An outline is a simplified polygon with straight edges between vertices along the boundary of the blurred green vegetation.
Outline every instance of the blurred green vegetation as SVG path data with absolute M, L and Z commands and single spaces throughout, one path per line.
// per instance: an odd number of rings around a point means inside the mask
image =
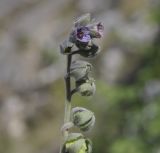
M 97 87 L 98 91 L 97 92 L 96 103 L 101 103 L 101 108 L 95 110 L 100 112 L 97 117 L 98 123 L 94 137 L 94 153 L 98 152 L 113 153 L 159 153 L 160 149 L 160 94 L 156 95 L 151 98 L 147 94 L 143 94 L 147 84 L 151 81 L 156 81 L 160 79 L 160 32 L 158 32 L 153 44 L 148 47 L 144 47 L 142 55 L 140 61 L 136 70 L 132 76 L 132 80 L 128 82 L 121 82 L 115 85 L 110 85 L 103 81 L 97 81 Z M 153 13 L 155 22 L 159 23 L 160 7 L 158 7 Z
M 47 47 L 41 50 L 41 65 L 40 63 L 41 67 L 46 67 L 56 62 L 57 58 L 58 60 L 57 54 L 54 53 L 56 53 L 56 49 L 51 48 L 47 48 Z

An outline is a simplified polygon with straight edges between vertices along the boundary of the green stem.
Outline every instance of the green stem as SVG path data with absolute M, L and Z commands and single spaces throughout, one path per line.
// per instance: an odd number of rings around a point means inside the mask
M 68 55 L 67 58 L 67 74 L 65 78 L 66 90 L 66 94 L 65 107 L 64 122 L 64 124 L 70 122 L 71 116 L 71 87 L 70 74 L 69 76 L 70 72 L 70 68 L 72 60 L 72 55 Z M 65 131 L 64 132 L 64 139 L 66 139 L 68 135 L 69 131 L 67 130 Z
M 70 122 L 71 110 L 71 102 L 70 102 L 67 100 L 65 100 L 65 113 L 64 120 L 64 124 Z M 64 133 L 64 137 L 65 141 L 68 136 L 69 131 L 67 130 L 65 130 Z

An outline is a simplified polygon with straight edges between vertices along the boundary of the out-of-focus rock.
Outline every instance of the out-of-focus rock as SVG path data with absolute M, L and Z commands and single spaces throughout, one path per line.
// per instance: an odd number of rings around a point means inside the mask
M 3 128 L 5 128 L 8 134 L 9 135 L 15 139 L 20 139 L 24 137 L 25 131 L 24 114 L 25 116 L 24 111 L 25 107 L 21 100 L 20 100 L 18 96 L 9 96 L 11 97 L 6 97 L 6 99 L 4 99 L 4 104 L 2 108 L 2 112 L 1 112 L 3 115 L 2 119 L 1 124 L 3 124 Z

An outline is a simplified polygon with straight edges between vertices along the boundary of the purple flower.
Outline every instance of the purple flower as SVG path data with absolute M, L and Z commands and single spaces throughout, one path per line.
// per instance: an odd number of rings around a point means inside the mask
M 103 35 L 104 27 L 101 22 L 95 23 L 93 23 L 91 19 L 90 14 L 87 14 L 77 19 L 75 23 L 72 31 L 70 34 L 70 36 L 69 41 L 76 45 L 77 48 L 78 46 L 78 49 L 89 50 L 93 47 L 91 45 L 92 39 L 97 38 L 97 39 L 102 37 Z
M 91 39 L 96 38 L 101 38 L 103 35 L 104 28 L 102 24 L 101 23 L 97 23 L 97 24 L 87 26 L 79 27 L 74 28 L 76 29 L 74 33 L 75 35 L 76 40 L 80 41 L 81 42 L 88 43 Z
M 101 38 L 103 35 L 104 27 L 100 21 L 99 23 L 98 23 L 95 25 L 93 25 L 89 26 L 90 32 L 90 33 L 91 38 Z
M 81 42 L 88 43 L 91 39 L 90 32 L 88 27 L 81 27 L 77 28 L 75 33 L 76 35 L 76 39 Z
M 104 27 L 101 22 L 97 24 L 97 32 L 98 32 L 100 37 L 104 36 L 103 35 Z

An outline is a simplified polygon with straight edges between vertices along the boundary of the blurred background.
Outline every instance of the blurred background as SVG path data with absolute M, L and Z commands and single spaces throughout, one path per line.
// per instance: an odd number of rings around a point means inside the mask
M 73 106 L 82 106 L 94 111 L 96 118 L 96 124 L 93 130 L 85 135 L 91 138 L 93 142 L 93 153 L 160 153 L 160 0 L 52 0 L 0 0 L 0 153 L 58 153 L 62 138 L 60 130 L 63 122 L 64 110 L 64 78 L 66 63 L 66 58 L 60 54 L 59 45 L 63 40 L 67 38 L 76 17 L 85 13 L 91 13 L 94 18 L 104 24 L 105 30 L 103 39 L 98 42 L 101 47 L 101 52 L 96 58 L 91 60 L 85 59 L 92 63 L 94 67 L 94 71 L 93 75 L 96 81 L 97 91 L 93 98 L 86 98 L 76 95 L 73 98 Z

